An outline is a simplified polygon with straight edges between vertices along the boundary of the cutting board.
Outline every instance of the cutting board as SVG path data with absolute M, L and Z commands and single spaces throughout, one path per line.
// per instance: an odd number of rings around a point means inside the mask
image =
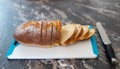
M 84 41 L 79 41 L 73 44 L 66 46 L 60 46 L 49 48 L 44 48 L 33 46 L 29 46 L 18 43 L 17 44 L 15 40 L 12 41 L 12 44 L 11 44 L 9 49 L 7 53 L 7 58 L 10 59 L 69 59 L 74 58 L 83 59 L 94 58 L 98 57 L 99 53 L 98 50 L 95 36 L 93 36 L 89 39 Z M 92 28 L 92 26 L 89 27 Z

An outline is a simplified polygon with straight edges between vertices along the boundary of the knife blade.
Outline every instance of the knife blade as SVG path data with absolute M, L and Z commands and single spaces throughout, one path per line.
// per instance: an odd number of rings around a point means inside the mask
M 101 23 L 102 22 L 97 22 L 96 25 L 97 28 L 103 43 L 105 50 L 106 54 L 108 58 L 112 64 L 117 64 L 118 62 L 115 56 L 114 50 L 113 49 L 111 45 L 112 44 L 106 32 Z

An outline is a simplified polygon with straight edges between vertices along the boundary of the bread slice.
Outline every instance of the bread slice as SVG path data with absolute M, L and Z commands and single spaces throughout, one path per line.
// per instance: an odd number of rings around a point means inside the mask
M 57 23 L 57 29 L 56 27 L 57 35 L 57 41 L 60 45 L 61 38 L 62 26 L 62 22 L 58 20 L 56 21 Z
M 42 34 L 41 43 L 42 46 L 47 45 L 46 42 L 47 30 L 47 23 L 48 22 L 44 21 L 42 27 L 42 32 L 41 30 Z
M 61 42 L 61 44 L 65 46 L 71 43 L 71 40 L 75 37 L 77 30 L 77 28 L 75 26 L 68 24 L 62 27 L 62 29 Z
M 52 45 L 58 45 L 60 43 L 57 43 L 57 23 L 55 21 L 51 21 L 52 23 L 52 30 L 51 34 L 52 32 L 52 38 L 51 40 L 52 42 L 51 41 Z
M 39 30 L 37 36 L 38 34 L 38 39 L 39 43 L 36 43 L 40 46 L 41 46 L 42 38 L 42 32 L 43 22 L 39 21 L 38 20 L 39 24 L 39 29 L 38 27 Z
M 46 36 L 47 34 L 46 39 L 46 44 L 51 47 L 51 41 L 52 33 L 51 35 L 52 30 L 52 26 L 51 22 L 48 22 L 47 25 L 47 31 Z
M 79 38 L 79 40 L 84 40 L 89 34 L 89 30 L 88 26 L 82 26 L 83 30 L 82 34 Z
M 95 29 L 91 29 L 90 28 L 88 36 L 84 39 L 88 39 L 95 34 Z
M 62 22 L 58 20 L 57 21 L 57 28 L 58 28 L 61 33 L 62 31 Z
M 71 24 L 77 28 L 77 31 L 75 36 L 71 41 L 71 43 L 73 43 L 77 41 L 82 34 L 82 30 L 83 30 L 81 25 L 79 24 Z
M 76 40 L 79 40 L 79 37 L 81 37 L 83 33 L 83 30 L 82 26 L 78 27 L 82 29 L 79 29 L 79 33 L 77 37 L 76 36 Z
M 76 40 L 79 39 L 79 38 L 82 34 L 83 29 L 81 25 L 79 24 L 75 24 L 76 28 L 77 26 L 78 31 L 75 37 Z

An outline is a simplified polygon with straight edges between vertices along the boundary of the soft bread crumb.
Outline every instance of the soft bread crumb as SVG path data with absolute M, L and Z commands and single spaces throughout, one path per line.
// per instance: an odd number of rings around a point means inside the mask
M 64 43 L 64 46 L 67 42 L 68 43 L 75 33 L 74 33 L 76 28 L 74 27 L 76 26 L 70 25 L 66 25 L 62 27 L 62 31 L 61 42 L 62 46 Z

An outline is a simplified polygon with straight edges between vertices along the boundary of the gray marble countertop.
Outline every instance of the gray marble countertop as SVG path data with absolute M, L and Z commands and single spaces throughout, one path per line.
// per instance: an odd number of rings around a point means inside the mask
M 102 22 L 103 25 L 112 43 L 112 46 L 115 52 L 116 57 L 120 62 L 120 0 L 5 0 L 0 0 L 0 69 L 111 69 L 115 68 L 111 65 L 106 57 L 104 48 L 103 47 L 99 36 L 97 32 L 96 31 L 95 37 L 96 35 L 100 56 L 96 59 L 53 59 L 33 60 L 8 60 L 6 57 L 6 53 L 10 45 L 13 38 L 13 34 L 16 27 L 22 23 L 32 20 L 53 19 L 58 19 L 63 21 L 63 24 L 68 23 L 79 23 L 85 25 L 89 24 L 90 25 L 94 25 L 92 26 L 96 29 L 95 23 L 99 21 Z M 120 64 L 116 66 L 116 69 L 120 69 Z

